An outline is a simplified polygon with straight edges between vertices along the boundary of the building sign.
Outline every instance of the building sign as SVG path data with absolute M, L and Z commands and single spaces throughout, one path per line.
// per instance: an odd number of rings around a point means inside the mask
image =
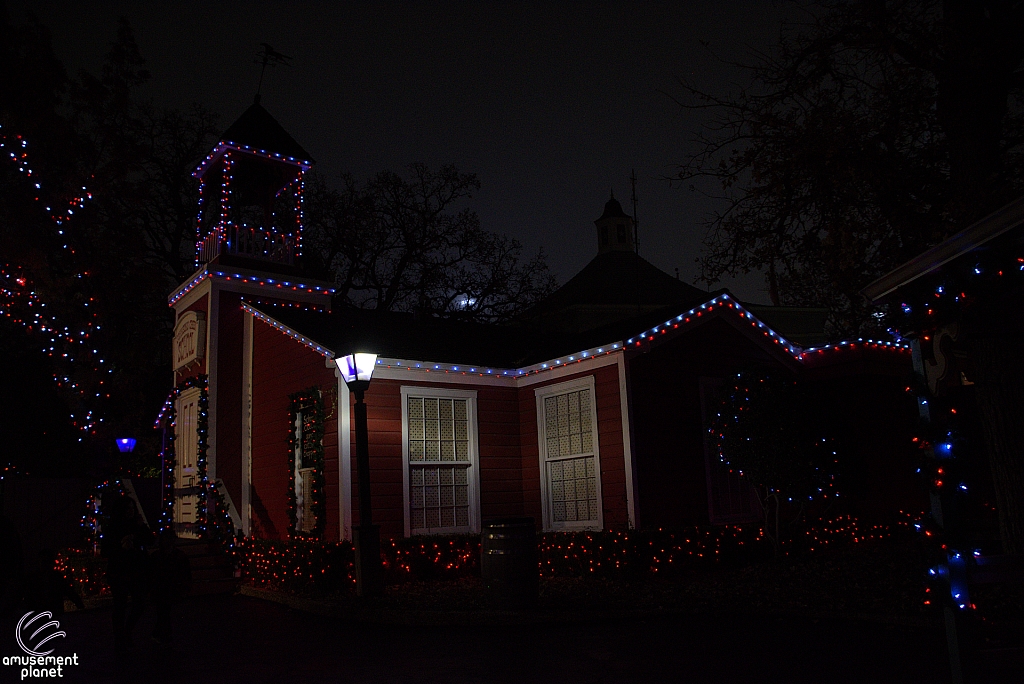
M 177 370 L 203 359 L 205 348 L 205 314 L 201 312 L 189 311 L 180 316 L 175 326 L 172 352 L 173 358 L 173 370 Z

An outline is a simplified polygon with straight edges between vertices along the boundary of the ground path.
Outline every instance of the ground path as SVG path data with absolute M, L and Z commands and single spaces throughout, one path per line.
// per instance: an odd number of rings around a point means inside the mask
M 109 608 L 69 613 L 60 619 L 68 635 L 59 652 L 77 652 L 81 665 L 66 672 L 64 682 L 204 682 L 256 684 L 286 682 L 430 682 L 807 682 L 949 682 L 943 634 L 940 627 L 909 626 L 836 618 L 788 616 L 769 617 L 731 614 L 703 615 L 660 615 L 652 617 L 511 626 L 419 626 L 346 624 L 336 618 L 314 615 L 252 597 L 224 595 L 189 599 L 180 606 L 175 619 L 176 639 L 172 646 L 157 645 L 148 638 L 154 615 L 149 611 L 140 625 L 130 657 L 119 661 L 113 652 Z M 16 653 L 13 634 L 0 642 L 3 655 Z M 3 668 L 5 681 L 16 681 L 14 668 Z M 5 624 L 2 633 L 11 634 L 13 625 Z

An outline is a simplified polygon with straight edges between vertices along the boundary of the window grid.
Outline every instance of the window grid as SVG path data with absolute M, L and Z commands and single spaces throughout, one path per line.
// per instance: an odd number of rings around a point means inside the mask
M 469 527 L 469 493 L 468 468 L 470 464 L 468 400 L 463 398 L 408 397 L 408 428 L 410 529 L 414 531 L 436 531 L 453 530 Z
M 557 523 L 591 522 L 601 519 L 597 494 L 596 461 L 594 452 L 590 389 L 582 389 L 544 398 L 545 428 L 548 486 L 551 508 L 551 521 Z

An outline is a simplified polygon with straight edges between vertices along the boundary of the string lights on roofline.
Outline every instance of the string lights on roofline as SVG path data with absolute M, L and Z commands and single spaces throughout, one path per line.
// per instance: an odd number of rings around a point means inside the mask
M 906 344 L 861 338 L 829 345 L 804 349 L 787 341 L 779 334 L 769 328 L 727 295 L 723 294 L 706 303 L 624 342 L 614 342 L 528 366 L 517 368 L 492 367 L 461 363 L 439 363 L 379 356 L 375 364 L 383 368 L 427 373 L 434 372 L 514 379 L 586 361 L 601 356 L 641 346 L 659 340 L 660 336 L 689 323 L 704 319 L 704 315 L 723 310 L 732 310 L 772 339 L 796 360 L 805 361 L 809 356 L 848 349 L 886 349 L 908 353 L 911 347 Z M 242 309 L 282 333 L 329 358 L 334 358 L 334 352 L 325 345 L 315 341 L 253 307 L 253 303 L 243 302 Z
M 242 145 L 231 141 L 221 140 L 191 174 L 196 177 L 204 173 L 208 165 L 222 154 L 233 150 L 250 154 L 272 160 L 289 163 L 300 167 L 303 172 L 312 167 L 312 161 L 299 159 L 291 156 L 270 152 L 264 149 L 254 148 L 248 145 Z
M 232 281 L 255 285 L 273 290 L 285 290 L 317 295 L 332 295 L 336 292 L 335 288 L 296 282 L 292 280 L 277 279 L 223 270 L 213 270 L 209 267 L 205 267 L 194 275 L 190 280 L 176 290 L 170 297 L 168 301 L 169 307 L 173 305 L 208 278 Z

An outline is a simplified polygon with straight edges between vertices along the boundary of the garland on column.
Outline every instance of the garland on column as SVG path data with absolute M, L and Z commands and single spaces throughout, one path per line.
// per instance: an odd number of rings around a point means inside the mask
M 196 429 L 197 437 L 196 475 L 198 480 L 196 529 L 199 537 L 221 542 L 231 546 L 234 539 L 234 527 L 223 496 L 216 487 L 216 483 L 209 480 L 207 470 L 209 392 L 207 375 L 198 375 L 184 380 L 171 392 L 157 421 L 157 426 L 163 424 L 169 427 L 170 431 L 163 456 L 165 481 L 164 490 L 164 505 L 160 521 L 161 530 L 173 524 L 174 491 L 176 459 L 175 441 L 176 411 L 176 401 L 182 392 L 192 388 L 199 388 Z
M 163 480 L 162 507 L 158 527 L 161 532 L 166 529 L 173 528 L 175 492 L 175 470 L 176 466 L 175 443 L 175 432 L 176 416 L 175 401 L 179 390 L 175 389 L 170 393 L 154 426 L 159 429 L 162 425 L 167 433 L 165 448 L 161 455 L 163 466 Z
M 288 493 L 289 532 L 292 537 L 302 537 L 316 539 L 322 539 L 326 525 L 326 506 L 323 439 L 324 435 L 325 410 L 323 394 L 319 388 L 313 387 L 288 396 L 291 401 L 289 426 Z M 301 450 L 303 468 L 313 468 L 314 472 L 311 490 L 313 500 L 310 507 L 313 512 L 315 520 L 314 529 L 310 532 L 303 532 L 299 527 L 298 502 L 296 491 L 296 450 Z M 296 421 L 301 414 L 302 444 L 297 443 Z

